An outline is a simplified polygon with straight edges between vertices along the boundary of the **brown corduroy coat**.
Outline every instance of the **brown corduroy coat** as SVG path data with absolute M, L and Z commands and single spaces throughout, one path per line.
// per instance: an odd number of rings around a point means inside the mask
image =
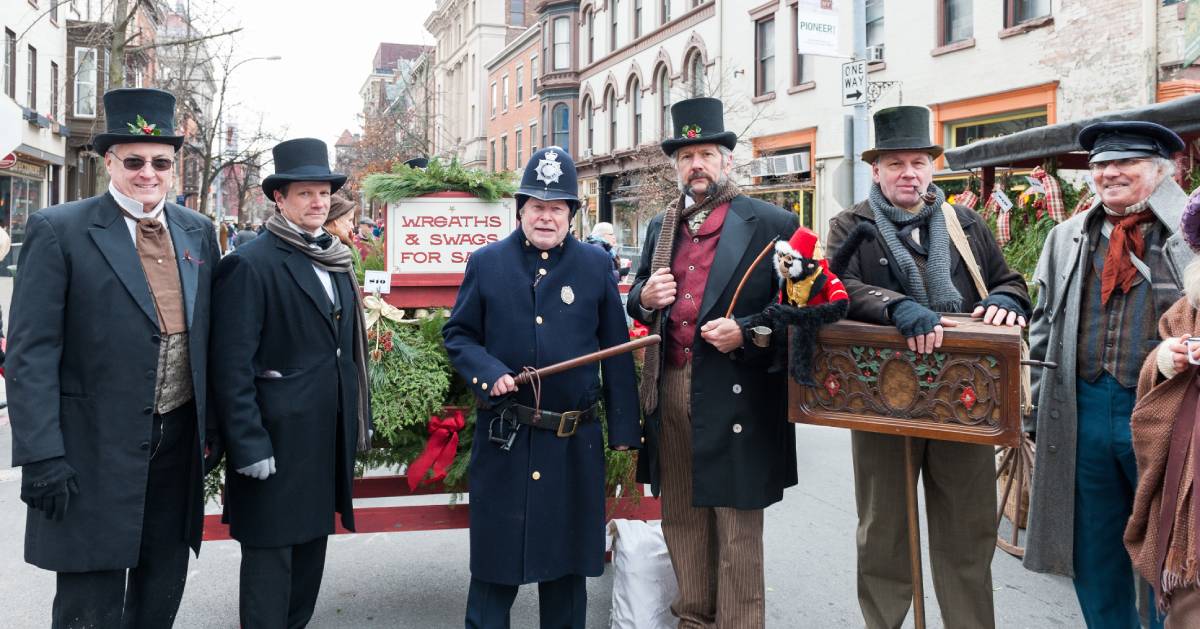
M 1197 565 L 1195 560 L 1188 561 L 1196 552 L 1194 523 L 1191 519 L 1194 468 L 1186 462 L 1181 475 L 1181 484 L 1171 545 L 1165 566 L 1159 567 L 1160 547 L 1167 541 L 1159 539 L 1159 528 L 1169 448 L 1173 429 L 1188 387 L 1197 377 L 1196 367 L 1190 367 L 1166 380 L 1157 368 L 1157 352 L 1151 352 L 1143 364 L 1138 383 L 1137 402 L 1131 417 L 1132 438 L 1139 475 L 1132 513 L 1124 534 L 1124 540 L 1135 569 L 1160 592 L 1164 591 L 1168 602 L 1171 589 L 1197 586 Z M 1177 301 L 1160 319 L 1159 330 L 1163 339 L 1197 335 L 1200 331 L 1200 312 L 1184 297 Z M 1186 456 L 1191 459 L 1194 452 L 1189 448 Z

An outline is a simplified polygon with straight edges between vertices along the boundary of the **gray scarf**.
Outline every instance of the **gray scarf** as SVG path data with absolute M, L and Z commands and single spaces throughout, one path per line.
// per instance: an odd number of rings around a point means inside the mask
M 354 313 L 353 330 L 354 361 L 358 379 L 357 387 L 358 399 L 357 419 L 358 433 L 357 448 L 360 453 L 370 449 L 371 427 L 367 365 L 367 343 L 362 294 L 353 266 L 355 252 L 335 237 L 331 245 L 324 249 L 311 245 L 277 211 L 265 223 L 266 229 L 307 256 L 313 265 L 332 273 L 347 273 L 351 281 L 354 299 L 353 308 Z
M 896 262 L 905 294 L 936 312 L 960 312 L 962 307 L 962 297 L 952 282 L 949 236 L 941 207 L 945 200 L 944 192 L 932 183 L 928 190 L 936 195 L 935 201 L 924 206 L 921 211 L 914 214 L 895 206 L 885 198 L 878 184 L 874 184 L 869 195 L 869 202 L 874 214 L 877 229 Z M 926 247 L 928 251 L 927 262 L 924 276 L 908 250 L 901 241 L 896 227 L 924 221 L 928 225 Z

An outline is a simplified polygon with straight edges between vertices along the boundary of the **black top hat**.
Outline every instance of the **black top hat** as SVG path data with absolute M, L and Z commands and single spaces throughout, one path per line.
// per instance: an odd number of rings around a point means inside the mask
M 519 189 L 515 195 L 518 211 L 522 208 L 526 200 L 530 197 L 548 201 L 555 200 L 566 200 L 573 213 L 579 205 L 576 167 L 570 155 L 562 147 L 550 146 L 535 152 L 530 158 L 525 167 Z
M 1086 126 L 1079 132 L 1078 141 L 1082 148 L 1090 152 L 1089 162 L 1107 161 L 1135 157 L 1160 156 L 1168 159 L 1185 147 L 1183 140 L 1173 131 L 1157 123 L 1138 121 L 1113 121 L 1094 123 Z
M 672 136 L 661 143 L 662 150 L 669 156 L 684 146 L 695 144 L 720 144 L 731 150 L 735 149 L 737 138 L 736 133 L 724 131 L 723 118 L 723 104 L 719 99 L 708 97 L 701 97 L 680 101 L 671 106 L 671 114 L 674 132 Z
M 331 193 L 335 192 L 343 186 L 346 180 L 346 175 L 330 172 L 327 146 L 323 141 L 313 138 L 301 138 L 282 142 L 273 148 L 275 173 L 263 180 L 262 187 L 264 194 L 269 201 L 274 202 L 274 192 L 286 183 L 299 182 L 331 182 Z
M 429 161 L 426 157 L 417 157 L 406 160 L 403 164 L 412 168 L 427 168 Z
M 925 152 L 935 159 L 943 153 L 943 148 L 931 142 L 930 125 L 930 112 L 927 108 L 918 106 L 897 106 L 878 111 L 873 116 L 875 135 L 875 147 L 862 152 L 862 160 L 872 164 L 879 154 L 889 152 L 908 151 Z
M 139 143 L 146 142 L 168 144 L 178 151 L 185 137 L 175 134 L 174 119 L 176 99 L 174 95 L 163 90 L 143 88 L 122 88 L 108 91 L 103 96 L 107 130 L 95 136 L 92 141 L 94 151 L 103 156 L 112 145 L 122 143 Z

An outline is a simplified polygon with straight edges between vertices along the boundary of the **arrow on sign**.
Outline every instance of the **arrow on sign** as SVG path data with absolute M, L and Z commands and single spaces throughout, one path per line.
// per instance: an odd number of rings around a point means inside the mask
M 851 99 L 856 101 L 863 96 L 861 92 L 856 90 L 855 92 L 848 93 L 844 94 L 847 99 Z

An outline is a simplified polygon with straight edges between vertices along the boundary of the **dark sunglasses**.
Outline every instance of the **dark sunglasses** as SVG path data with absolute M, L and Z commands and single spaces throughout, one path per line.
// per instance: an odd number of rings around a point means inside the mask
M 130 157 L 122 158 L 114 152 L 109 151 L 121 161 L 125 169 L 136 172 L 142 170 L 147 163 L 146 159 L 139 157 Z M 174 164 L 174 159 L 159 157 L 148 160 L 155 171 L 163 172 L 171 170 Z

